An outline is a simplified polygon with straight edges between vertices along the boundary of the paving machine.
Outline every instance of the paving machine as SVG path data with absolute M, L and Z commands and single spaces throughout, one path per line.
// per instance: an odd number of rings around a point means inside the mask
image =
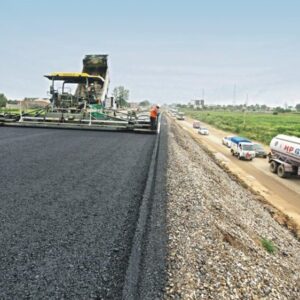
M 60 128 L 95 130 L 116 130 L 137 131 L 155 133 L 156 131 L 151 130 L 148 112 L 141 112 L 117 109 L 111 106 L 105 107 L 109 85 L 109 77 L 107 59 L 107 55 L 86 55 L 83 61 L 83 69 L 81 73 L 66 73 L 62 72 L 45 75 L 45 77 L 51 81 L 50 90 L 50 102 L 48 106 L 42 109 L 33 109 L 24 113 L 21 107 L 19 113 L 4 113 L 0 114 L 0 125 L 8 126 L 31 127 Z

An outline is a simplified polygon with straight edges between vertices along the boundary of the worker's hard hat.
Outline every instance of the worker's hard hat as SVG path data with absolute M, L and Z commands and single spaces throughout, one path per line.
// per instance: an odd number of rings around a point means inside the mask
M 158 108 L 160 108 L 160 105 L 158 104 L 155 106 Z

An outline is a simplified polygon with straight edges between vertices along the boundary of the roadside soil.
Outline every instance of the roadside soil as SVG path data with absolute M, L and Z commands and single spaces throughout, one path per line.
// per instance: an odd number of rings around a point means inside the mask
M 175 122 L 170 119 L 170 130 L 168 148 L 167 190 L 168 197 L 167 212 L 168 251 L 167 264 L 167 284 L 165 290 L 165 299 L 300 299 L 300 242 L 288 229 L 277 222 L 266 204 L 260 201 L 259 196 L 254 194 L 244 185 L 227 173 L 203 147 Z M 267 244 L 263 247 L 263 240 Z
M 255 192 L 260 195 L 273 206 L 281 211 L 294 221 L 297 225 L 298 235 L 300 231 L 300 178 L 294 177 L 285 179 L 281 178 L 269 171 L 269 165 L 267 159 L 260 158 L 256 158 L 252 161 L 241 161 L 231 155 L 230 149 L 223 145 L 222 144 L 222 138 L 225 136 L 236 135 L 215 128 L 202 122 L 209 130 L 209 136 L 203 136 L 198 134 L 196 129 L 192 128 L 193 119 L 188 119 L 185 121 L 174 121 L 186 130 L 200 143 L 213 153 L 216 159 L 232 173 L 239 177 L 244 182 Z M 269 148 L 265 146 L 266 149 L 269 153 Z M 280 218 L 279 221 L 283 222 Z

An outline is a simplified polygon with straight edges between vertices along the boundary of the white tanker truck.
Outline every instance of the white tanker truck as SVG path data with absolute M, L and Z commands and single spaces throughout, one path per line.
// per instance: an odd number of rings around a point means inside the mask
M 279 177 L 284 178 L 290 175 L 300 175 L 300 138 L 292 136 L 282 135 L 278 135 L 272 139 L 270 144 L 271 152 L 269 155 L 270 171 L 277 174 Z

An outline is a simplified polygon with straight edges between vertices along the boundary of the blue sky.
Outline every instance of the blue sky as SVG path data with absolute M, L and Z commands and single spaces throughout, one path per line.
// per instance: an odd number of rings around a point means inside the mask
M 109 54 L 111 74 L 111 91 L 114 86 L 123 85 L 129 89 L 132 101 L 147 99 L 158 103 L 187 102 L 191 99 L 201 97 L 204 88 L 206 102 L 213 104 L 219 103 L 229 104 L 233 102 L 233 89 L 236 84 L 236 103 L 244 103 L 248 94 L 248 104 L 294 105 L 300 102 L 300 1 L 259 0 L 245 1 L 200 1 L 156 1 L 113 1 L 63 1 L 11 0 L 0 2 L 0 91 L 12 98 L 22 98 L 26 96 L 45 96 L 49 85 L 43 75 L 50 72 L 61 71 L 80 71 L 84 54 Z

